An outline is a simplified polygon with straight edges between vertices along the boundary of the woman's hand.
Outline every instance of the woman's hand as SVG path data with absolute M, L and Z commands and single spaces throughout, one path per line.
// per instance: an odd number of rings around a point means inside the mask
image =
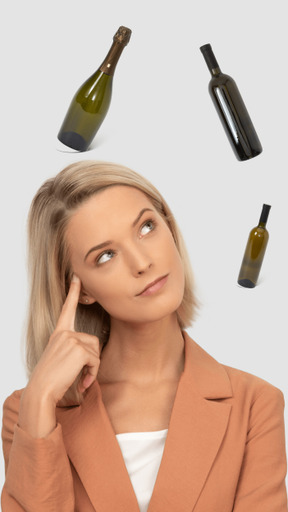
M 96 380 L 100 362 L 100 354 L 99 341 L 97 337 L 83 333 L 75 332 L 74 326 L 76 311 L 81 289 L 81 283 L 79 277 L 73 276 L 68 294 L 55 329 L 42 355 L 31 376 L 22 396 L 19 417 L 19 426 L 30 433 L 34 437 L 44 437 L 54 429 L 56 423 L 55 410 L 57 403 L 61 399 L 83 369 L 78 386 L 79 392 L 83 392 Z

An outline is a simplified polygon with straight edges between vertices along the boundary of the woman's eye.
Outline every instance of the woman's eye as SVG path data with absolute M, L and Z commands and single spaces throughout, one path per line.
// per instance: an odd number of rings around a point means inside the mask
M 140 233 L 141 236 L 145 236 L 148 233 L 154 230 L 155 228 L 155 223 L 151 220 L 149 220 L 143 224 L 141 228 Z
M 108 250 L 101 254 L 97 259 L 97 264 L 102 264 L 108 261 L 113 258 L 114 254 L 114 252 L 110 250 Z

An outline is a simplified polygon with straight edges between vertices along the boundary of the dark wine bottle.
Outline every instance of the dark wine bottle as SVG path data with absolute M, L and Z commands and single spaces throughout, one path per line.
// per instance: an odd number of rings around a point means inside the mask
M 266 224 L 271 206 L 264 203 L 258 226 L 254 227 L 250 232 L 247 243 L 238 278 L 238 284 L 244 287 L 252 288 L 256 286 L 257 280 L 259 275 L 266 249 L 269 237 L 269 234 L 266 228 Z
M 213 102 L 234 152 L 238 160 L 243 161 L 250 159 L 258 155 L 262 152 L 262 147 L 246 107 L 235 82 L 231 77 L 221 72 L 221 71 L 210 44 L 206 44 L 200 47 L 200 48 L 212 77 L 209 83 L 209 92 Z
M 109 108 L 112 94 L 112 85 L 114 72 L 118 61 L 124 48 L 128 43 L 130 39 L 132 31 L 124 26 L 120 26 L 113 39 L 113 43 L 105 59 L 99 68 L 78 90 L 72 100 L 58 135 L 58 139 L 67 146 L 79 151 L 83 151 L 87 150 L 95 136 L 106 115 Z

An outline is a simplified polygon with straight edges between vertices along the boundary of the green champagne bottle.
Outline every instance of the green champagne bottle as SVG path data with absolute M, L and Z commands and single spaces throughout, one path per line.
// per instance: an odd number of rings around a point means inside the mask
M 266 249 L 269 237 L 269 234 L 266 228 L 267 221 L 271 206 L 264 203 L 262 210 L 258 226 L 254 227 L 250 232 L 247 243 L 238 278 L 238 284 L 244 287 L 252 288 L 256 286 L 257 280 L 259 275 Z
M 250 159 L 258 155 L 262 152 L 262 147 L 246 107 L 236 84 L 234 80 L 228 75 L 222 73 L 214 54 L 210 44 L 207 44 L 200 47 L 200 48 L 212 77 L 209 83 L 209 92 L 215 107 L 235 155 L 238 160 L 243 161 Z
M 97 71 L 79 88 L 71 102 L 65 118 L 58 134 L 58 139 L 64 144 L 69 147 L 79 151 L 83 151 L 87 150 L 101 125 L 108 111 L 110 105 L 112 93 L 112 85 L 115 68 L 124 48 L 128 43 L 132 32 L 128 27 L 120 26 L 113 39 L 113 43 L 105 59 Z

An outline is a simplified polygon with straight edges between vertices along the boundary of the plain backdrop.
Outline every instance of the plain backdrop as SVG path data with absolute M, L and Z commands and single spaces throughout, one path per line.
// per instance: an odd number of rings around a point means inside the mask
M 31 199 L 44 180 L 54 175 L 69 163 L 84 159 L 113 161 L 130 167 L 147 177 L 162 193 L 171 207 L 185 237 L 195 275 L 197 295 L 201 305 L 195 324 L 187 331 L 199 344 L 220 362 L 257 375 L 279 387 L 287 398 L 287 292 L 288 288 L 287 199 L 287 67 L 285 63 L 288 36 L 287 31 L 286 1 L 268 2 L 257 0 L 208 0 L 204 2 L 151 0 L 140 2 L 133 0 L 82 1 L 68 0 L 45 2 L 14 0 L 3 4 L 1 12 L 1 118 L 1 291 L 0 398 L 1 406 L 8 395 L 26 384 L 24 361 L 24 331 L 27 300 L 26 261 L 26 218 Z M 110 110 L 90 150 L 80 154 L 62 146 L 57 140 L 57 134 L 71 99 L 79 86 L 99 67 L 111 44 L 113 35 L 121 24 L 132 29 L 132 38 L 124 51 L 116 69 Z M 236 80 L 264 149 L 261 155 L 249 161 L 239 162 L 232 151 L 208 93 L 209 72 L 198 47 L 210 42 L 222 69 Z M 270 237 L 258 285 L 255 289 L 244 289 L 237 285 L 237 278 L 249 231 L 258 222 L 263 202 L 272 205 L 267 227 Z M 0 464 L 0 487 L 4 481 L 3 460 Z

